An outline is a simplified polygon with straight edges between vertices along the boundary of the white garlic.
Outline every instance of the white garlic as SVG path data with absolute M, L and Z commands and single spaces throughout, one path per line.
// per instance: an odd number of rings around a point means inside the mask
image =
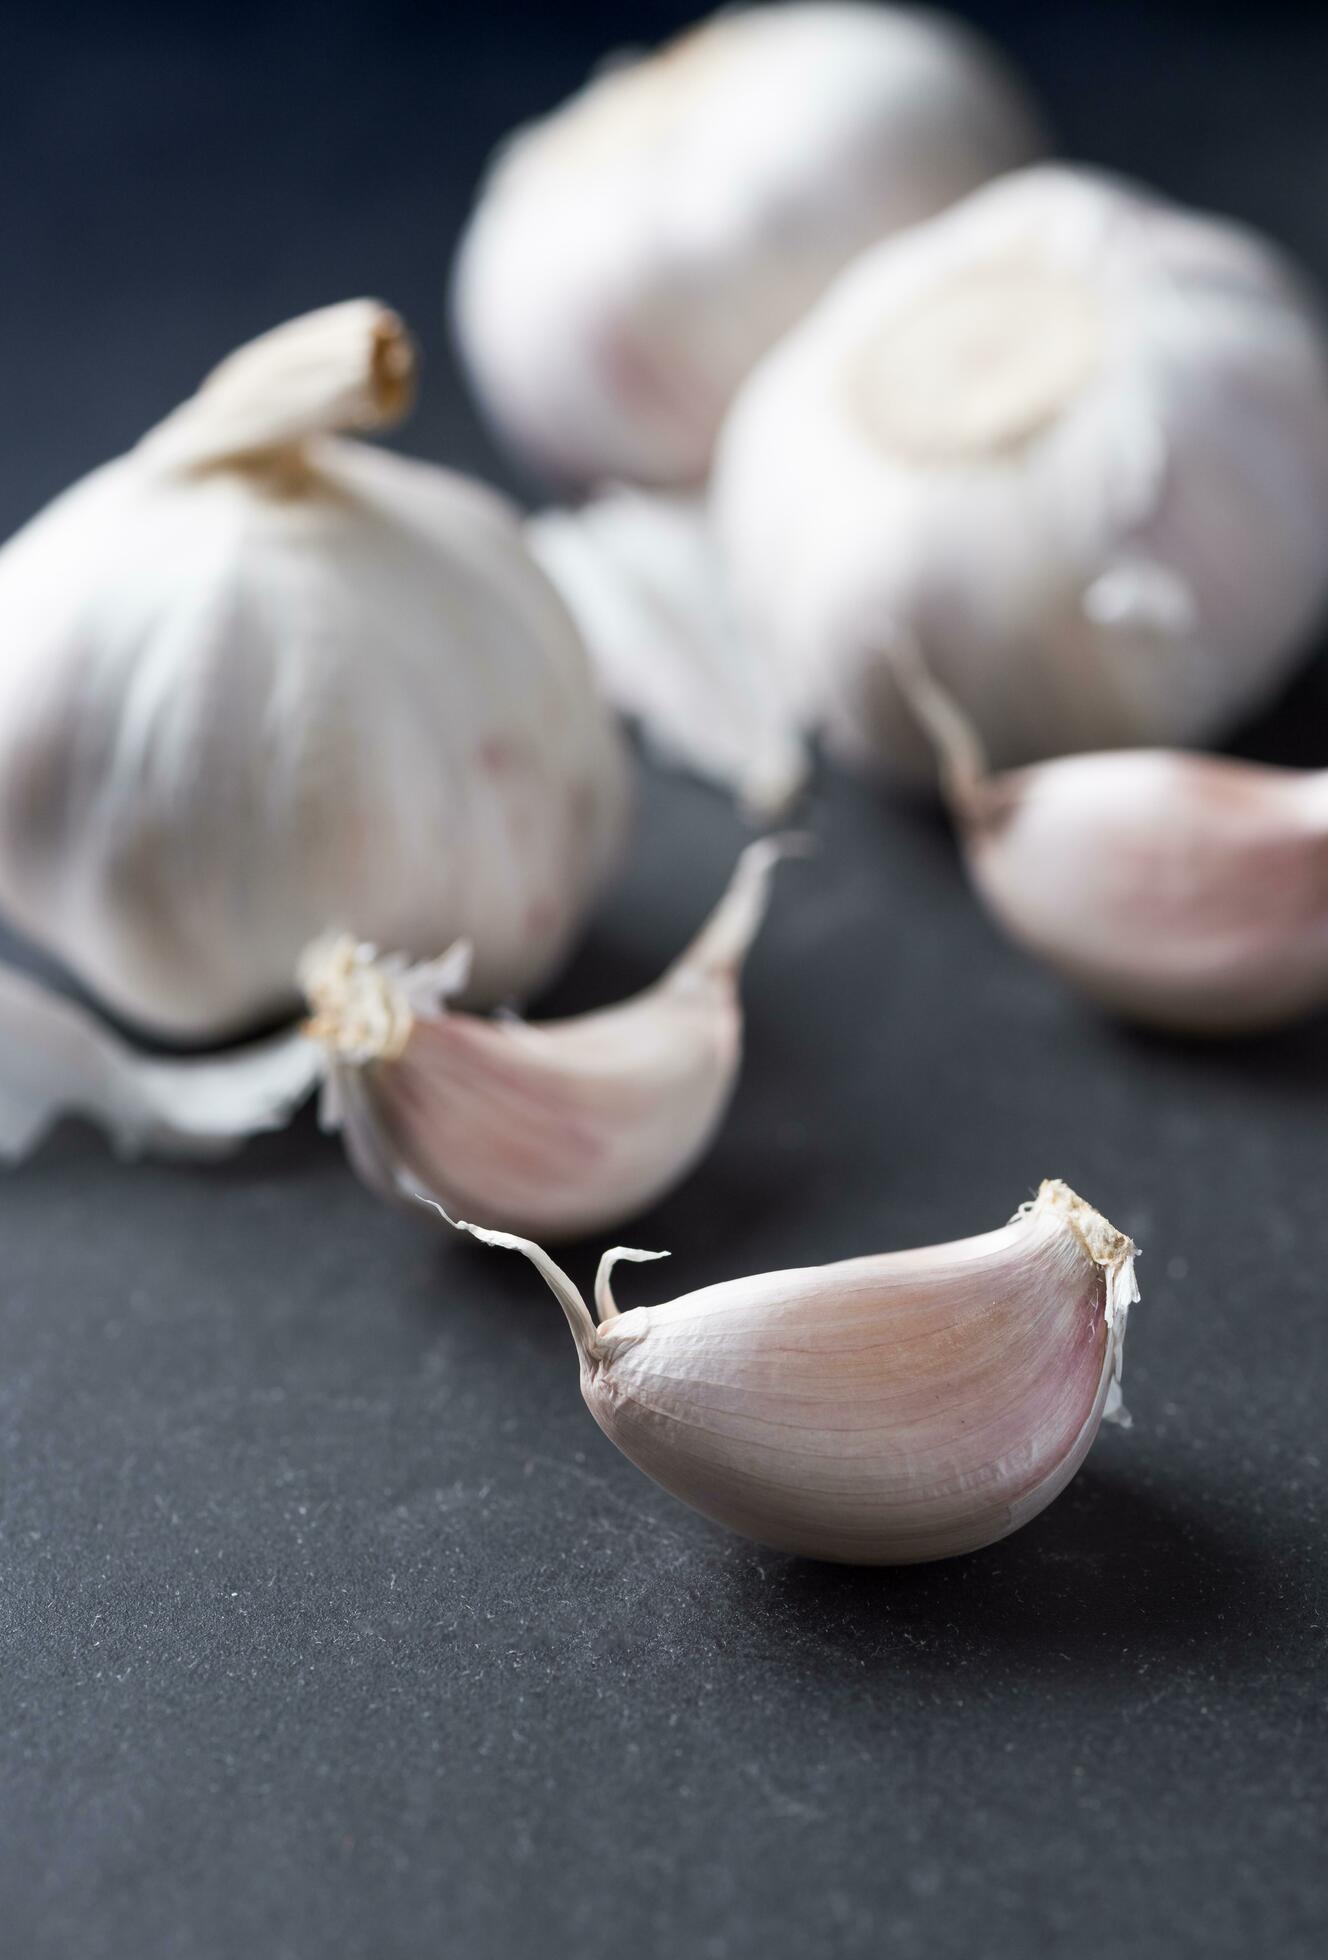
M 324 1126 L 342 1131 L 351 1162 L 370 1187 L 389 1199 L 412 1200 L 421 1193 L 494 1224 L 564 1238 L 622 1223 L 674 1187 L 706 1151 L 729 1103 L 742 1054 L 742 1019 L 738 983 L 743 961 L 765 913 L 771 871 L 791 841 L 775 839 L 749 845 L 718 908 L 680 958 L 648 990 L 613 1008 L 534 1025 L 511 1018 L 490 1021 L 446 1007 L 465 981 L 469 949 L 457 946 L 439 960 L 410 968 L 344 936 L 311 947 L 301 967 L 311 1012 L 308 1030 L 327 1051 Z
M 108 1131 L 119 1153 L 207 1159 L 227 1154 L 255 1132 L 283 1127 L 294 1108 L 312 1092 L 321 1070 L 317 1046 L 294 1030 L 219 1056 L 180 1057 L 147 1054 L 132 1047 L 85 1009 L 17 970 L 0 965 L 0 1160 L 14 1164 L 33 1152 L 62 1117 L 82 1117 Z
M 138 447 L 69 490 L 0 550 L 0 908 L 127 1018 L 175 1036 L 210 1038 L 292 1004 L 294 963 L 309 940 L 344 919 L 390 944 L 420 951 L 464 934 L 476 941 L 475 996 L 492 1001 L 533 988 L 563 955 L 614 855 L 624 826 L 624 767 L 617 735 L 600 706 L 577 633 L 502 500 L 453 474 L 334 435 L 392 420 L 409 399 L 413 354 L 399 319 L 375 302 L 357 301 L 300 318 L 240 350 Z
M 661 1256 L 619 1247 L 603 1255 L 597 1282 L 598 1326 L 571 1281 L 534 1242 L 466 1224 L 476 1238 L 520 1251 L 535 1264 L 563 1306 L 579 1352 L 582 1394 L 601 1429 L 635 1464 L 682 1501 L 721 1525 L 784 1552 L 847 1563 L 903 1564 L 943 1558 L 987 1546 L 1031 1520 L 1066 1486 L 1085 1458 L 1105 1414 L 1121 1420 L 1119 1380 L 1128 1308 L 1137 1298 L 1133 1244 L 1059 1181 L 1048 1181 L 1003 1229 L 947 1245 L 764 1275 L 713 1285 L 663 1305 L 618 1313 L 610 1285 L 615 1261 Z
M 1250 234 L 1090 172 L 1050 166 L 1017 173 L 863 256 L 753 374 L 727 418 L 716 456 L 710 505 L 730 603 L 741 628 L 769 660 L 771 693 L 847 758 L 913 774 L 925 757 L 890 675 L 889 647 L 901 630 L 912 633 L 1001 766 L 1077 749 L 1207 740 L 1279 685 L 1328 602 L 1328 360 L 1319 324 L 1282 260 Z
M 1218 1034 L 1266 1028 L 1328 1005 L 1328 771 L 1302 772 L 1230 759 L 1162 750 L 1123 751 L 1070 757 L 992 776 L 970 723 L 910 651 L 896 652 L 898 680 L 941 755 L 943 781 L 974 886 L 1011 937 L 1100 1003 L 1136 1020 L 1183 1032 Z
M 503 149 L 461 246 L 452 298 L 461 347 L 481 396 L 508 437 L 556 477 L 589 483 L 617 476 L 645 482 L 686 483 L 703 477 L 723 411 L 745 374 L 859 250 L 1036 154 L 1039 138 L 1019 88 L 987 45 L 947 16 L 844 2 L 724 11 L 643 60 L 611 65 L 549 118 L 521 132 Z

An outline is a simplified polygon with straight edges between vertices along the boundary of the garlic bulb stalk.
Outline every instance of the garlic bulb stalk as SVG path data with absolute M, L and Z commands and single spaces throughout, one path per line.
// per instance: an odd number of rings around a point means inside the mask
M 344 918 L 382 941 L 420 952 L 463 934 L 476 942 L 475 998 L 495 1001 L 532 990 L 561 959 L 614 858 L 625 825 L 624 764 L 617 734 L 601 707 L 577 632 L 502 500 L 450 473 L 338 436 L 392 421 L 409 401 L 414 354 L 398 317 L 365 299 L 300 318 L 240 350 L 135 449 L 68 491 L 0 550 L 0 908 L 125 1018 L 178 1038 L 217 1037 L 293 1005 L 292 974 L 303 946 Z
M 62 1117 L 82 1117 L 107 1131 L 119 1154 L 207 1159 L 224 1156 L 255 1132 L 283 1127 L 293 1110 L 313 1091 L 321 1069 L 317 1046 L 294 1030 L 222 1055 L 184 1058 L 149 1054 L 132 1048 L 88 1011 L 17 970 L 0 965 L 0 1159 L 13 1165 L 33 1152 Z
M 888 649 L 901 628 L 912 633 L 1001 766 L 1082 749 L 1208 740 L 1273 691 L 1302 651 L 1328 600 L 1328 358 L 1320 325 L 1285 264 L 1253 235 L 1091 172 L 1051 166 L 1016 173 L 861 257 L 750 377 L 725 421 L 709 503 L 728 599 L 740 628 L 770 661 L 771 689 L 848 760 L 913 776 L 927 759 L 892 679 Z
M 637 1214 L 681 1180 L 707 1149 L 730 1101 L 740 1061 L 743 1026 L 738 988 L 743 961 L 764 917 L 772 868 L 795 840 L 772 839 L 748 846 L 720 903 L 691 945 L 654 985 L 624 1004 L 569 1019 L 532 1025 L 512 1018 L 490 1021 L 450 1009 L 446 1001 L 465 984 L 469 949 L 457 946 L 435 962 L 411 967 L 342 936 L 310 948 L 301 969 L 311 1012 L 307 1030 L 327 1052 L 324 1126 L 342 1131 L 350 1160 L 368 1186 L 389 1199 L 412 1201 L 421 1193 L 494 1224 L 564 1238 L 615 1225 Z
M 990 48 L 945 15 L 842 2 L 726 10 L 642 60 L 613 62 L 548 119 L 520 132 L 501 152 L 461 246 L 452 298 L 460 345 L 480 395 L 509 439 L 556 478 L 589 483 L 616 477 L 667 485 L 701 480 L 727 403 L 750 368 L 863 247 L 938 210 L 986 179 L 1029 159 L 1041 145 L 1021 91 Z
M 1136 1020 L 1180 1032 L 1228 1034 L 1267 1028 L 1328 1005 L 1328 771 L 1301 772 L 1225 758 L 1161 750 L 1120 751 L 1067 758 L 992 775 L 970 722 L 905 643 L 895 653 L 899 683 L 940 754 L 944 787 L 975 889 L 1010 936 L 1103 1006 Z
M 663 1305 L 618 1312 L 611 1286 L 614 1263 L 661 1256 L 618 1247 L 604 1254 L 596 1286 L 598 1325 L 572 1282 L 536 1243 L 467 1224 L 462 1228 L 488 1243 L 521 1251 L 537 1267 L 563 1306 L 577 1347 L 583 1397 L 603 1431 L 635 1464 L 680 1500 L 719 1524 L 780 1551 L 847 1563 L 904 1565 L 974 1551 L 1015 1531 L 1048 1505 L 1083 1463 L 1104 1415 L 1121 1419 L 1119 1380 L 1128 1308 L 1137 1298 L 1133 1244 L 1059 1181 L 1050 1181 L 1000 1230 L 947 1245 L 721 1282 Z

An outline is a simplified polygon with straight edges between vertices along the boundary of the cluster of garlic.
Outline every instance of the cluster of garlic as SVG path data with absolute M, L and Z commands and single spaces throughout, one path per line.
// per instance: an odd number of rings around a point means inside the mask
M 837 0 L 837 4 L 764 6 L 722 12 L 653 54 L 611 64 L 549 118 L 521 132 L 502 149 L 458 255 L 452 303 L 461 346 L 479 393 L 508 438 L 557 478 L 589 484 L 616 477 L 665 485 L 700 481 L 729 401 L 752 367 L 864 247 L 941 209 L 983 181 L 1034 156 L 1041 140 L 1021 90 L 992 51 L 959 23 L 940 15 Z
M 618 1226 L 673 1188 L 709 1147 L 734 1090 L 743 1048 L 740 980 L 787 837 L 752 844 L 695 940 L 645 993 L 576 1019 L 532 1023 L 462 1010 L 529 994 L 563 955 L 614 859 L 626 821 L 624 755 L 594 677 L 673 751 L 771 811 L 801 785 L 809 735 L 902 772 L 934 741 L 978 885 L 1012 931 L 1115 1005 L 1187 1024 L 1245 1025 L 1328 999 L 1328 922 L 1318 901 L 1322 782 L 1164 756 L 1081 758 L 994 777 L 985 763 L 1154 735 L 1197 739 L 1272 685 L 1328 593 L 1328 390 L 1319 335 L 1285 271 L 1253 240 L 1084 173 L 1038 169 L 977 189 L 1039 148 L 1034 120 L 993 54 L 945 18 L 841 1 L 725 12 L 659 54 L 613 70 L 507 150 L 482 198 L 457 262 L 455 316 L 477 386 L 513 442 L 568 481 L 648 484 L 521 526 L 497 497 L 444 471 L 344 439 L 391 422 L 410 402 L 415 356 L 399 319 L 370 300 L 311 313 L 242 348 L 133 451 L 77 485 L 0 551 L 0 908 L 119 1015 L 160 1035 L 211 1040 L 308 1001 L 304 1024 L 224 1056 L 149 1056 L 40 982 L 0 969 L 0 1155 L 21 1157 L 67 1112 L 102 1122 L 121 1148 L 208 1156 L 279 1122 L 319 1083 L 323 1120 L 376 1194 L 528 1256 L 564 1306 L 593 1417 L 630 1459 L 695 1510 L 764 1544 L 819 1559 L 906 1564 L 984 1547 L 1036 1515 L 1076 1473 L 1104 1418 L 1115 1417 L 1135 1247 L 1061 1182 L 1047 1182 L 1003 1229 L 950 1245 L 744 1279 L 620 1315 L 613 1265 L 661 1256 L 616 1246 L 600 1262 L 596 1312 L 537 1242 Z M 1157 929 L 1137 945 L 1138 899 L 1117 864 L 1153 879 Z M 1255 917 L 1239 883 L 1264 876 Z

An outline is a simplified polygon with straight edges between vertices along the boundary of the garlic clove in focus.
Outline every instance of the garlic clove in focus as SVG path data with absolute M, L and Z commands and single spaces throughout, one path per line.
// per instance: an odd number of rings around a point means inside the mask
M 522 1252 L 537 1266 L 564 1308 L 578 1349 L 582 1394 L 601 1429 L 641 1470 L 699 1513 L 755 1541 L 796 1555 L 856 1564 L 912 1564 L 977 1550 L 1017 1530 L 1053 1501 L 1083 1463 L 1104 1415 L 1120 1419 L 1119 1379 L 1128 1309 L 1137 1298 L 1133 1244 L 1059 1181 L 1050 1181 L 999 1231 L 937 1247 L 769 1274 L 713 1285 L 665 1304 L 617 1313 L 610 1282 L 616 1260 L 654 1256 L 618 1247 L 604 1255 L 596 1288 L 598 1326 L 575 1286 L 536 1243 L 466 1224 L 475 1237 Z
M 1220 1034 L 1267 1028 L 1328 1004 L 1328 771 L 1302 772 L 1219 757 L 1164 750 L 1130 750 L 1072 757 L 989 775 L 978 739 L 962 712 L 902 641 L 895 653 L 897 679 L 941 756 L 943 783 L 973 882 L 988 908 L 1012 938 L 1107 1008 L 1139 1021 L 1182 1032 Z
M 747 379 L 723 424 L 710 485 L 710 510 L 732 618 L 769 667 L 771 687 L 847 761 L 905 779 L 924 773 L 928 759 L 891 680 L 888 645 L 899 628 L 912 633 L 1001 768 L 1075 750 L 1208 741 L 1278 687 L 1328 605 L 1328 345 L 1314 305 L 1280 255 L 1249 232 L 1087 170 L 1047 166 L 1016 172 L 859 257 Z
M 352 917 L 367 936 L 418 954 L 462 936 L 476 943 L 475 1003 L 526 997 L 563 959 L 620 850 L 629 811 L 623 749 L 567 610 L 524 546 L 516 513 L 497 495 L 448 471 L 346 437 L 396 420 L 409 402 L 414 356 L 399 318 L 375 300 L 336 305 L 288 323 L 238 351 L 136 448 L 75 484 L 0 549 L 0 908 L 122 1018 L 173 1039 L 216 1040 L 294 1008 L 293 973 L 301 950 L 333 922 Z
M 312 1016 L 306 1027 L 327 1052 L 324 1127 L 341 1129 L 351 1162 L 370 1188 L 398 1203 L 426 1193 L 450 1210 L 463 1209 L 488 1222 L 566 1239 L 627 1220 L 672 1188 L 703 1155 L 729 1104 L 741 1058 L 742 1020 L 738 986 L 743 961 L 765 914 L 772 870 L 794 840 L 766 839 L 748 846 L 720 903 L 689 947 L 652 987 L 621 1005 L 561 1021 L 485 1020 L 445 1005 L 465 982 L 468 950 L 461 947 L 422 967 L 382 958 L 347 936 L 319 943 L 307 952 L 300 973 Z
M 22 972 L 0 964 L 0 1160 L 14 1164 L 31 1154 L 62 1117 L 79 1116 L 106 1130 L 120 1155 L 209 1159 L 226 1155 L 255 1133 L 284 1126 L 294 1109 L 313 1092 L 322 1071 L 317 1046 L 295 1029 L 223 1054 L 184 1058 L 150 1053 L 131 1047 L 96 1016 Z
M 719 423 L 741 379 L 857 252 L 1037 153 L 1041 140 L 1018 85 L 981 37 L 942 14 L 842 3 L 726 9 L 638 61 L 614 61 L 549 117 L 519 132 L 502 148 L 459 250 L 452 301 L 461 350 L 480 396 L 505 434 L 556 479 L 592 484 L 611 479 L 684 486 L 703 479 Z

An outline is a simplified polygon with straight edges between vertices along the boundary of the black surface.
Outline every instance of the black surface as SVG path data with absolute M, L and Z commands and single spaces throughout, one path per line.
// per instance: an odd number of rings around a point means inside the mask
M 562 1318 L 523 1264 L 431 1238 L 374 1206 L 307 1120 L 216 1174 L 123 1167 L 76 1128 L 0 1187 L 0 1695 L 0 1948 L 20 1960 L 582 1955 L 1305 1954 L 1325 1927 L 1315 1808 L 1323 1793 L 1322 1496 L 1327 1025 L 1256 1043 L 1193 1048 L 1123 1033 L 1083 1009 L 998 940 L 966 895 L 944 831 L 838 781 L 817 796 L 820 862 L 788 869 L 750 973 L 750 1058 L 732 1120 L 703 1172 L 630 1235 L 675 1257 L 623 1283 L 635 1301 L 749 1270 L 952 1236 L 998 1224 L 1044 1173 L 1065 1175 L 1145 1247 L 1125 1381 L 1136 1429 L 1104 1435 L 1068 1495 L 1013 1541 L 952 1565 L 871 1576 L 795 1563 L 730 1540 L 679 1509 L 612 1452 L 581 1406 Z M 165 9 L 5 14 L 0 132 L 0 529 L 137 434 L 235 340 L 311 304 L 374 289 L 408 311 L 431 359 L 410 448 L 497 471 L 449 367 L 438 310 L 444 257 L 484 150 L 506 125 L 564 88 L 624 24 L 590 8 L 558 13 L 236 8 L 203 20 Z M 1007 8 L 1008 38 L 1050 95 L 1068 145 L 1265 224 L 1328 275 L 1327 36 L 1292 14 Z M 635 854 L 556 1004 L 605 1001 L 658 970 L 722 884 L 742 833 L 707 793 L 649 775 Z M 1247 744 L 1263 754 L 1323 761 L 1325 684 L 1318 673 Z M 631 23 L 644 38 L 670 17 L 652 5 Z

